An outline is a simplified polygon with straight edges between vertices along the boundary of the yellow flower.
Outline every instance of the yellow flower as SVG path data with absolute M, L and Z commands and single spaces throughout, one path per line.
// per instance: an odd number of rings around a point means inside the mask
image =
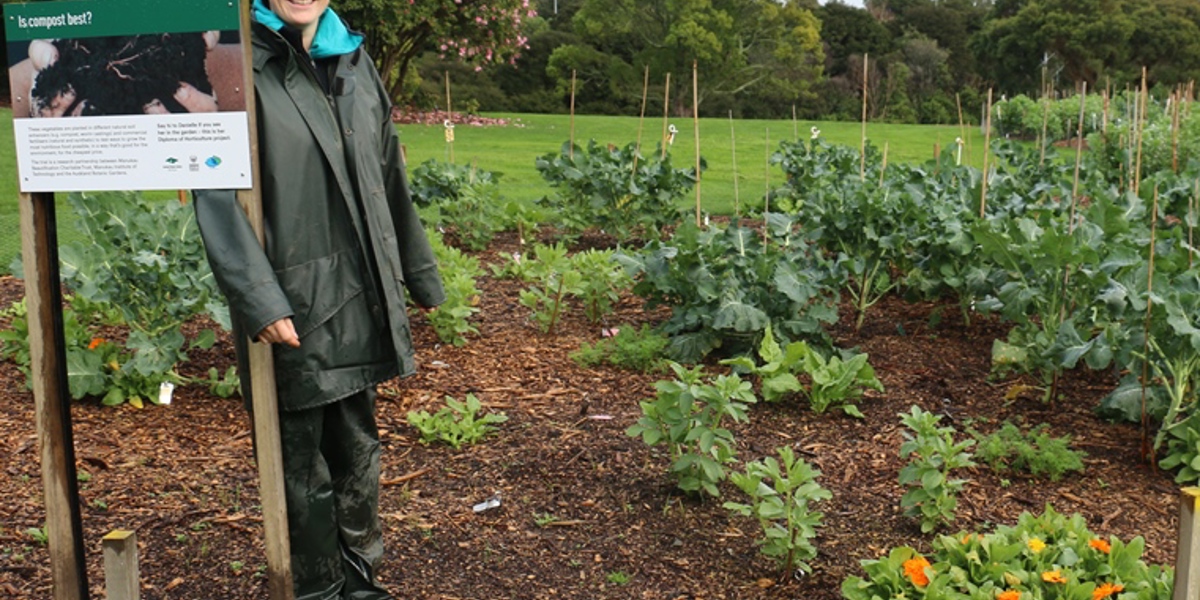
M 1064 578 L 1060 570 L 1042 572 L 1042 580 L 1048 583 L 1066 583 L 1067 580 Z
M 1109 542 L 1098 538 L 1093 539 L 1089 540 L 1089 546 L 1106 554 L 1110 553 L 1111 549 Z
M 903 567 L 905 575 L 910 579 L 915 586 L 919 587 L 923 587 L 928 585 L 930 581 L 928 577 L 925 573 L 925 568 L 930 567 L 928 560 L 921 556 L 917 556 L 904 562 Z
M 996 600 L 1020 600 L 1021 592 L 1017 590 L 1011 590 L 1011 589 L 1001 593 L 997 596 Z
M 1101 600 L 1108 597 L 1113 594 L 1120 592 L 1124 590 L 1124 586 L 1119 584 L 1104 583 L 1099 586 L 1092 592 L 1092 600 Z
M 1032 538 L 1027 541 L 1027 545 L 1030 550 L 1036 554 L 1041 552 L 1046 546 L 1044 542 L 1038 538 Z

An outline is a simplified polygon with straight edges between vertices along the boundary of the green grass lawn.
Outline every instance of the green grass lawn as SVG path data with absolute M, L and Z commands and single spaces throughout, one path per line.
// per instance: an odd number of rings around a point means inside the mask
M 739 120 L 732 123 L 726 119 L 700 119 L 700 151 L 708 166 L 701 181 L 702 209 L 717 214 L 733 214 L 735 196 L 735 151 L 737 196 L 742 201 L 763 196 L 769 176 L 777 186 L 783 178 L 778 167 L 766 170 L 767 149 L 775 150 L 782 139 L 808 139 L 813 125 L 832 143 L 860 146 L 862 124 L 841 122 Z M 553 192 L 534 167 L 536 157 L 559 151 L 563 143 L 571 139 L 571 118 L 566 115 L 490 114 L 486 116 L 510 119 L 515 127 L 455 127 L 454 158 L 457 163 L 473 163 L 486 170 L 502 173 L 501 191 L 508 198 L 532 202 Z M 911 125 L 867 124 L 867 139 L 880 148 L 887 144 L 889 162 L 918 162 L 932 159 L 935 145 L 945 148 L 959 136 L 959 127 Z M 585 148 L 589 139 L 622 146 L 638 140 L 638 117 L 576 116 L 574 126 L 575 144 Z M 411 166 L 433 158 L 444 161 L 450 158 L 442 126 L 406 125 L 398 127 Z M 691 118 L 672 118 L 669 122 L 679 130 L 671 149 L 673 167 L 686 168 L 695 164 L 694 124 Z M 664 129 L 661 116 L 645 119 L 642 134 L 643 155 L 653 153 Z M 971 156 L 964 154 L 964 160 L 981 167 L 983 139 L 977 128 L 967 127 Z M 686 202 L 694 204 L 694 192 Z
M 733 214 L 735 199 L 735 150 L 736 154 L 736 195 L 742 202 L 762 196 L 769 176 L 774 185 L 783 180 L 779 168 L 766 169 L 767 148 L 774 150 L 781 139 L 808 139 L 810 127 L 817 126 L 828 141 L 859 147 L 861 124 L 836 122 L 737 120 L 717 119 L 700 119 L 700 148 L 708 166 L 701 183 L 701 202 L 704 210 L 716 214 Z M 484 169 L 502 174 L 501 191 L 506 198 L 531 202 L 554 192 L 538 174 L 533 162 L 538 156 L 557 152 L 571 136 L 572 121 L 569 115 L 490 114 L 486 116 L 510 119 L 512 124 L 504 127 L 457 126 L 453 151 L 455 163 L 473 163 Z M 5 192 L 0 197 L 0 274 L 9 273 L 9 265 L 20 249 L 15 147 L 10 109 L 0 109 L 0 188 Z M 935 145 L 949 146 L 960 133 L 957 126 L 935 126 L 868 124 L 867 137 L 880 149 L 887 143 L 889 163 L 931 160 Z M 621 146 L 638 140 L 638 117 L 578 116 L 574 120 L 574 140 L 584 148 L 589 139 Z M 441 126 L 400 125 L 401 142 L 406 146 L 409 163 L 415 165 L 431 158 L 446 161 L 450 155 Z M 678 132 L 671 148 L 673 165 L 679 169 L 695 164 L 693 121 L 689 118 L 671 118 Z M 642 135 L 643 155 L 653 152 L 663 132 L 662 115 L 644 120 Z M 61 196 L 56 204 L 60 243 L 74 239 L 73 215 Z M 963 160 L 981 167 L 983 139 L 977 128 L 967 127 L 969 151 Z M 694 205 L 695 194 L 688 194 L 686 205 Z M 175 197 L 171 192 L 154 192 L 165 197 Z

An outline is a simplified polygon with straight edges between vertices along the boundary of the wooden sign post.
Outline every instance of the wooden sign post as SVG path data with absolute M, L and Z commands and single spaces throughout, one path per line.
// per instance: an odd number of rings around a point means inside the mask
M 70 402 L 65 351 L 54 198 L 54 193 L 21 193 L 19 201 L 23 256 L 25 263 L 25 291 L 28 316 L 31 380 L 34 394 L 36 427 L 39 445 L 46 512 L 46 529 L 55 600 L 77 600 L 89 597 L 70 411 Z
M 271 600 L 292 600 L 294 596 L 290 557 L 290 544 L 287 517 L 276 385 L 272 352 L 270 345 L 254 343 L 252 339 L 248 346 L 257 459 L 268 571 L 268 588 Z M 261 181 L 257 134 L 256 100 L 253 82 L 253 64 L 250 40 L 250 15 L 249 0 L 241 0 L 240 22 L 243 44 L 243 79 L 245 85 L 252 175 L 255 186 L 251 189 L 239 190 L 237 198 L 261 244 L 265 245 L 262 221 Z
M 187 0 L 169 14 L 146 9 L 153 0 L 126 0 L 102 4 L 67 1 L 5 6 L 8 41 L 32 39 L 24 27 L 64 27 L 60 37 L 111 37 L 155 35 L 163 29 L 189 34 L 193 28 L 239 35 L 240 49 L 224 46 L 240 58 L 242 76 L 221 99 L 228 99 L 218 112 L 206 112 L 205 127 L 223 128 L 225 145 L 185 146 L 175 137 L 154 135 L 157 130 L 188 127 L 169 117 L 118 113 L 129 130 L 143 131 L 147 154 L 123 157 L 136 166 L 128 173 L 91 175 L 63 174 L 60 179 L 38 171 L 39 157 L 54 153 L 33 143 L 25 133 L 50 128 L 67 128 L 105 142 L 102 130 L 90 130 L 87 117 L 52 118 L 37 106 L 30 90 L 15 91 L 14 111 L 21 190 L 19 201 L 23 256 L 25 265 L 31 372 L 46 510 L 46 524 L 54 600 L 84 600 L 89 594 L 70 412 L 71 400 L 67 371 L 55 215 L 56 191 L 86 190 L 238 188 L 237 198 L 262 243 L 262 209 L 259 188 L 244 189 L 260 181 L 251 52 L 249 0 L 232 3 L 210 0 Z M 254 406 L 255 432 L 268 569 L 268 584 L 271 600 L 291 600 L 293 595 L 276 388 L 270 346 L 251 343 L 249 361 Z M 211 152 L 204 171 L 192 155 L 193 168 L 184 166 L 178 158 L 190 152 Z M 38 36 L 55 37 L 53 32 L 37 30 Z M 135 572 L 126 584 L 137 589 Z M 198 131 L 182 131 L 177 136 L 198 135 Z M 239 11 L 235 27 L 231 11 Z M 87 14 L 86 22 L 73 13 Z

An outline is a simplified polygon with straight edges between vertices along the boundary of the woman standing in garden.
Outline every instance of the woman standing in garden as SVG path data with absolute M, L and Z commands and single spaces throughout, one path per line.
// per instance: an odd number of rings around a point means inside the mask
M 266 249 L 261 248 L 232 191 L 196 191 L 195 209 L 213 271 L 231 306 L 241 373 L 247 374 L 246 337 L 274 345 L 293 576 L 296 600 L 347 598 L 371 600 L 391 597 L 374 579 L 383 551 L 378 513 L 379 445 L 374 415 L 377 383 L 414 372 L 413 349 L 405 306 L 404 287 L 419 306 L 434 307 L 445 299 L 433 254 L 410 200 L 397 135 L 390 119 L 390 100 L 362 44 L 363 36 L 350 31 L 324 0 L 255 0 L 252 37 Z M 243 377 L 243 393 L 249 403 L 249 384 Z

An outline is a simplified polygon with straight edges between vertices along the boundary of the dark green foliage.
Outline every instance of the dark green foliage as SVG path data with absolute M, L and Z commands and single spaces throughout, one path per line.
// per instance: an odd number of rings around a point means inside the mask
M 769 216 L 766 236 L 736 222 L 701 230 L 689 221 L 682 224 L 669 242 L 652 241 L 637 253 L 618 253 L 616 257 L 635 280 L 634 293 L 646 299 L 647 308 L 663 305 L 672 306 L 672 315 L 661 330 L 672 339 L 667 353 L 676 361 L 696 362 L 718 347 L 731 354 L 752 352 L 768 324 L 784 342 L 806 338 L 825 347 L 831 346 L 822 325 L 837 321 L 836 286 L 843 272 L 839 261 L 825 257 L 810 241 L 813 230 L 801 230 L 796 220 L 774 213 Z
M 632 236 L 656 237 L 663 227 L 677 223 L 681 217 L 677 202 L 695 185 L 696 177 L 695 169 L 676 169 L 671 166 L 669 154 L 663 156 L 656 152 L 649 156 L 643 156 L 632 142 L 621 149 L 611 145 L 605 147 L 589 139 L 587 150 L 565 142 L 559 154 L 551 153 L 538 158 L 535 165 L 544 179 L 560 191 L 553 197 L 544 198 L 540 203 L 558 216 L 559 224 L 569 232 L 577 233 L 589 228 L 600 229 L 624 241 Z M 701 169 L 706 169 L 706 162 L 701 160 Z
M 988 436 L 973 430 L 969 432 L 977 441 L 975 456 L 994 470 L 1026 471 L 1036 477 L 1046 476 L 1052 481 L 1058 481 L 1067 471 L 1084 471 L 1082 459 L 1086 454 L 1069 448 L 1071 436 L 1053 437 L 1046 433 L 1048 426 L 1043 424 L 1023 432 L 1014 423 L 1006 421 L 1000 429 Z
M 450 230 L 458 244 L 468 249 L 477 251 L 485 249 L 497 231 L 501 230 L 510 219 L 506 218 L 508 210 L 501 198 L 498 185 L 499 175 L 470 166 L 443 163 L 430 159 L 414 169 L 409 183 L 414 202 L 427 209 L 422 212 L 426 225 Z
M 474 166 L 440 162 L 435 159 L 429 159 L 409 171 L 409 187 L 412 199 L 418 206 L 426 207 L 435 204 L 451 203 L 460 200 L 463 190 L 476 186 L 493 186 L 499 183 L 501 175 Z
M 571 357 L 580 366 L 588 368 L 603 364 L 607 364 L 618 368 L 648 373 L 662 371 L 665 367 L 665 358 L 668 338 L 644 324 L 640 329 L 629 326 L 622 326 L 617 329 L 616 335 L 599 340 L 593 344 L 585 342 Z

